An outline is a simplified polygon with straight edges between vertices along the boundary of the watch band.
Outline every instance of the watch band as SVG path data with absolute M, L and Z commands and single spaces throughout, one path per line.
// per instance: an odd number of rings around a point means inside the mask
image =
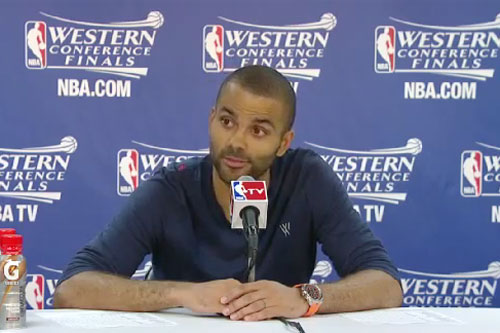
M 314 315 L 319 310 L 320 304 L 321 303 L 315 303 L 311 305 L 310 304 L 308 311 L 302 316 L 305 317 L 309 317 Z
M 308 311 L 302 316 L 305 317 L 309 317 L 315 314 L 319 310 L 320 306 L 322 303 L 322 295 L 320 300 L 318 300 L 314 301 L 311 297 L 304 289 L 303 286 L 304 286 L 308 285 L 304 283 L 302 284 L 298 284 L 293 287 L 297 288 L 301 288 L 301 294 L 307 302 L 309 305 Z

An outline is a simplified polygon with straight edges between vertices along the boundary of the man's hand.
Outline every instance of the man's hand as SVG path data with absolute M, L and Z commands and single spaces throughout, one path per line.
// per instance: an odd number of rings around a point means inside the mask
M 220 302 L 221 295 L 225 295 L 242 284 L 234 279 L 226 279 L 224 280 L 218 280 L 202 283 L 191 283 L 187 286 L 187 290 L 183 294 L 181 302 L 182 302 L 183 306 L 195 312 L 210 313 L 222 313 L 225 306 Z
M 263 320 L 278 317 L 296 318 L 301 316 L 307 312 L 309 306 L 305 299 L 301 296 L 300 289 L 288 287 L 277 282 L 273 281 L 262 280 L 252 283 L 242 284 L 232 289 L 221 298 L 220 302 L 225 305 L 222 311 L 223 315 L 228 316 L 233 320 L 239 320 L 241 319 L 251 321 Z

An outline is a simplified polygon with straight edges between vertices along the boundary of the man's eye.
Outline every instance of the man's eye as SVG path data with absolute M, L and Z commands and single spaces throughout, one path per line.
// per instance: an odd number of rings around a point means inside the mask
M 220 120 L 223 126 L 224 125 L 226 127 L 231 127 L 233 124 L 231 119 L 224 117 L 223 116 Z
M 263 136 L 267 134 L 265 130 L 260 127 L 254 127 L 253 131 L 254 135 L 259 137 Z

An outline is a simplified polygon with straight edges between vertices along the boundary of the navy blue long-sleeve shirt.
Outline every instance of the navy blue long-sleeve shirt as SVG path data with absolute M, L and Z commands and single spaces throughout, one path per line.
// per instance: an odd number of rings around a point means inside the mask
M 191 161 L 171 169 L 162 168 L 149 180 L 140 185 L 130 197 L 122 210 L 104 230 L 78 253 L 64 271 L 61 282 L 80 272 L 87 271 L 102 271 L 130 277 L 147 254 L 151 253 L 155 279 L 198 282 L 227 278 L 234 278 L 244 282 L 247 263 L 247 246 L 242 230 L 232 229 L 216 199 L 212 183 L 212 162 L 210 155 Z M 398 273 L 380 242 L 353 208 L 351 201 L 337 176 L 320 156 L 308 149 L 290 149 L 284 156 L 276 159 L 271 168 L 271 178 L 268 194 L 269 199 L 267 229 L 259 231 L 259 246 L 256 267 L 256 279 L 274 280 L 289 286 L 309 281 L 315 265 L 317 241 L 321 244 L 323 252 L 331 259 L 340 277 L 365 269 L 376 269 L 384 271 L 399 280 Z M 279 225 L 289 224 L 289 228 L 282 230 Z

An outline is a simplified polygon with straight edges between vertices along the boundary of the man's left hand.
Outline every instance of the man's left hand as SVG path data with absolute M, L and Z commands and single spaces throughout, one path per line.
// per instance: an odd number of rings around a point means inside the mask
M 234 288 L 226 295 L 221 298 L 221 304 L 226 305 L 223 310 L 223 314 L 233 320 L 240 320 L 255 321 L 268 319 L 276 317 L 296 318 L 302 316 L 307 312 L 309 305 L 302 296 L 299 288 L 288 287 L 277 282 L 273 281 L 262 280 L 260 281 L 243 284 Z

